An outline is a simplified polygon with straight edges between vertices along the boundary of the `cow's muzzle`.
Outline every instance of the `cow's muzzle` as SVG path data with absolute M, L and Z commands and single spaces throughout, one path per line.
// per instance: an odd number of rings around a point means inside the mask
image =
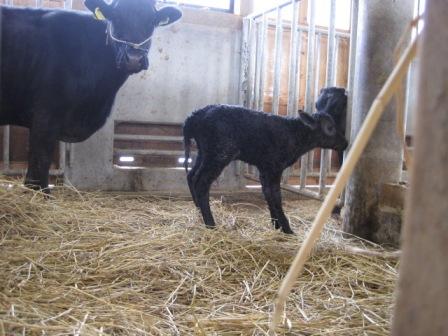
M 144 50 L 137 49 L 127 46 L 122 46 L 119 51 L 117 55 L 117 67 L 126 71 L 127 73 L 132 74 L 137 73 L 143 70 L 147 70 L 149 66 L 148 56 L 148 52 Z

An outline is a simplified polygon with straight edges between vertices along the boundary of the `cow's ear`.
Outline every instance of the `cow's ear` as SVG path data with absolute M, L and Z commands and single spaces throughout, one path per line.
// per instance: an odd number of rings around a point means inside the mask
M 312 116 L 305 112 L 301 111 L 299 111 L 299 117 L 302 122 L 307 126 L 314 130 L 319 126 L 318 121 Z
M 85 0 L 84 3 L 87 8 L 94 14 L 97 19 L 102 20 L 106 19 L 110 19 L 112 12 L 111 6 L 106 3 L 102 0 Z
M 182 16 L 182 12 L 178 8 L 170 6 L 166 6 L 157 11 L 157 18 L 158 26 L 165 26 L 173 23 L 179 20 Z

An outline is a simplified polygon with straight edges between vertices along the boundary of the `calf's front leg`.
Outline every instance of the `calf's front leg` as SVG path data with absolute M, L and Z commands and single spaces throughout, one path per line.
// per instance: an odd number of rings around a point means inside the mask
M 262 186 L 262 190 L 270 211 L 272 221 L 276 229 L 281 228 L 282 231 L 287 234 L 292 234 L 294 233 L 290 227 L 289 222 L 284 213 L 282 207 L 282 202 L 280 186 L 281 178 L 281 173 L 260 172 L 260 179 Z

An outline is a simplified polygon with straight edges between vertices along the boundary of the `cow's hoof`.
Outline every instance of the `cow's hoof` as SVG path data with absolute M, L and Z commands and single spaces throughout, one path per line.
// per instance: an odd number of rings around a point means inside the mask
M 336 205 L 336 207 L 335 205 L 332 211 L 332 215 L 339 216 L 340 216 L 342 207 Z
M 48 196 L 51 194 L 50 188 L 47 186 L 48 187 L 43 187 L 34 181 L 32 181 L 26 180 L 24 183 L 25 187 L 38 192 L 42 192 L 44 194 Z

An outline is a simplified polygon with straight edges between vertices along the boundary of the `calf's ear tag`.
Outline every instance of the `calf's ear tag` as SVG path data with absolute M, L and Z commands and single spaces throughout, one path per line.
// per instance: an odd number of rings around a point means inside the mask
M 101 11 L 99 7 L 98 6 L 95 10 L 94 14 L 96 19 L 99 20 L 106 20 L 106 19 Z

